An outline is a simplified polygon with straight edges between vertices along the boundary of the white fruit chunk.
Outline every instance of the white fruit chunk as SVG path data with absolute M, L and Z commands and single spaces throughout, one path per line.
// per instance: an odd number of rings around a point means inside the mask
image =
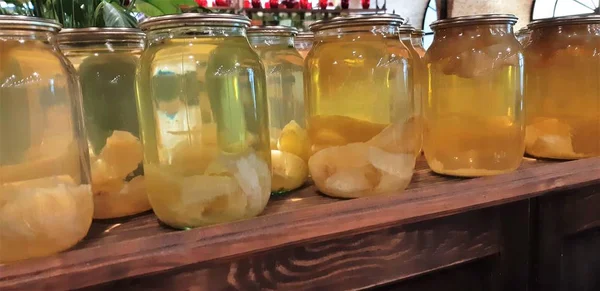
M 103 193 L 97 193 L 94 197 L 94 219 L 102 219 L 127 216 L 143 212 L 148 210 L 151 208 L 147 197 L 145 184 L 143 176 L 137 176 L 127 183 L 120 180 L 123 186 L 121 189 L 115 192 Z
M 107 139 L 106 143 L 98 158 L 103 160 L 112 167 L 114 175 L 125 178 L 130 173 L 135 170 L 142 161 L 143 157 L 142 146 L 138 138 L 128 132 L 115 130 L 111 136 Z

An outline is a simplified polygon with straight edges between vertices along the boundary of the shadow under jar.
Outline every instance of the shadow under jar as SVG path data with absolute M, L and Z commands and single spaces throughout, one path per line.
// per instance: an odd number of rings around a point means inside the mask
M 85 28 L 81 29 L 65 29 L 59 33 L 58 39 L 61 50 L 74 65 L 78 72 L 82 93 L 86 133 L 90 155 L 92 190 L 94 194 L 94 219 L 116 218 L 136 214 L 150 209 L 144 182 L 142 163 L 143 154 L 141 142 L 139 138 L 139 127 L 136 104 L 135 87 L 135 76 L 139 58 L 144 48 L 144 34 L 139 29 L 117 28 Z
M 418 120 L 414 108 L 411 59 L 408 49 L 399 41 L 398 30 L 404 19 L 396 15 L 381 14 L 341 17 L 311 25 L 311 29 L 315 34 L 315 43 L 305 61 L 305 91 L 307 106 L 307 124 L 312 156 L 309 160 L 309 168 L 313 181 L 322 193 L 336 197 L 353 198 L 401 191 L 406 188 L 412 177 L 419 141 L 417 129 Z
M 520 45 L 513 33 L 513 26 L 518 19 L 512 15 L 478 15 L 446 19 L 434 22 L 431 26 L 435 33 L 432 45 L 427 52 L 425 58 L 429 76 L 429 94 L 423 105 L 425 123 L 424 130 L 424 152 L 430 168 L 437 173 L 458 176 L 470 177 L 500 174 L 513 171 L 519 167 L 524 151 L 523 60 Z
M 252 217 L 262 212 L 270 197 L 271 171 L 265 72 L 259 57 L 250 46 L 246 37 L 246 30 L 250 22 L 246 17 L 227 14 L 195 14 L 191 13 L 151 18 L 141 23 L 141 28 L 147 32 L 148 45 L 141 58 L 137 79 L 137 100 L 144 151 L 144 168 L 148 195 L 152 208 L 160 220 L 173 227 L 184 228 L 208 225 Z
M 527 107 L 526 152 L 534 157 L 561 159 L 575 159 L 600 156 L 600 14 L 591 16 L 574 16 L 535 21 L 530 24 L 531 34 L 530 44 L 525 49 L 526 68 L 525 73 L 525 88 Z
M 50 255 L 67 249 L 74 245 L 86 235 L 92 221 L 93 207 L 92 195 L 89 184 L 89 169 L 87 147 L 83 130 L 80 93 L 74 70 L 66 58 L 60 52 L 55 37 L 61 26 L 56 22 L 32 17 L 0 15 L 0 264 L 30 258 Z
M 294 36 L 298 33 L 295 28 L 283 26 L 273 26 L 269 27 L 251 27 L 247 34 L 250 44 L 259 55 L 266 71 L 268 105 L 269 109 L 270 137 L 272 169 L 272 184 L 271 188 L 272 194 L 281 194 L 297 188 L 303 185 L 308 176 L 307 162 L 309 153 L 308 138 L 306 133 L 304 116 L 303 59 L 294 47 Z

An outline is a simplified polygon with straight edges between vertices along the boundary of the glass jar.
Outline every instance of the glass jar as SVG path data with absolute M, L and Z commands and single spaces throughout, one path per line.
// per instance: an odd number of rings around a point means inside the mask
M 411 34 L 411 42 L 414 48 L 422 59 L 424 57 L 426 53 L 426 49 L 424 47 L 423 41 L 424 31 L 419 29 L 415 29 Z
M 250 46 L 246 37 L 246 30 L 250 22 L 247 17 L 227 14 L 200 14 L 190 13 L 151 18 L 141 23 L 141 28 L 147 32 L 148 45 L 141 58 L 137 79 L 137 101 L 144 152 L 144 170 L 149 200 L 154 211 L 160 220 L 176 228 L 196 227 L 241 219 L 255 216 L 262 212 L 270 197 L 271 171 L 265 72 L 259 57 Z
M 424 105 L 424 152 L 430 168 L 437 173 L 465 177 L 492 175 L 513 171 L 519 167 L 524 151 L 523 78 L 523 59 L 520 46 L 513 33 L 513 26 L 518 19 L 512 15 L 497 14 L 460 17 L 435 21 L 431 26 L 435 33 L 432 45 L 426 53 L 425 60 L 429 73 L 429 95 Z
M 30 17 L 0 15 L 0 264 L 28 258 L 45 256 L 65 250 L 74 245 L 86 235 L 92 221 L 93 205 L 89 182 L 89 169 L 87 149 L 83 130 L 79 89 L 73 67 L 60 52 L 56 40 L 60 25 L 53 21 Z
M 526 83 L 525 87 L 527 107 L 526 150 L 528 154 L 536 157 L 560 159 L 575 159 L 600 156 L 600 15 L 574 16 L 535 21 L 529 26 L 532 31 L 530 44 L 525 48 L 525 77 Z
M 419 141 L 417 154 L 420 154 L 422 147 L 422 127 L 423 122 L 422 119 L 422 100 L 427 97 L 425 96 L 426 92 L 425 88 L 427 85 L 427 70 L 421 56 L 412 43 L 413 38 L 412 34 L 415 30 L 415 28 L 409 25 L 402 25 L 399 29 L 399 35 L 401 42 L 407 47 L 412 62 L 413 82 L 413 94 L 415 109 L 415 114 L 418 118 L 417 127 L 417 132 L 419 135 Z
M 311 49 L 313 45 L 314 38 L 314 34 L 311 32 L 301 32 L 299 33 L 298 33 L 294 40 L 294 45 L 302 57 L 302 58 L 306 58 L 307 55 Z
M 272 183 L 271 190 L 273 194 L 281 194 L 300 187 L 304 184 L 308 175 L 307 163 L 309 152 L 308 138 L 305 128 L 303 82 L 303 59 L 294 47 L 294 37 L 297 32 L 296 28 L 281 26 L 274 26 L 270 27 L 253 27 L 248 30 L 247 35 L 251 45 L 259 55 L 265 67 L 267 84 L 267 92 L 269 111 L 270 135 L 272 170 Z
M 330 196 L 352 198 L 401 191 L 406 188 L 412 177 L 418 145 L 417 119 L 414 110 L 411 58 L 408 49 L 399 41 L 398 30 L 404 19 L 396 15 L 381 14 L 340 17 L 310 25 L 315 34 L 315 44 L 305 61 L 305 91 L 307 106 L 307 126 L 312 155 L 309 160 L 309 170 L 313 180 L 320 191 Z
M 521 28 L 515 35 L 516 37 L 523 47 L 524 48 L 530 43 L 531 31 L 528 27 L 523 27 L 525 28 Z
M 139 135 L 139 127 L 135 97 L 135 75 L 139 57 L 144 48 L 144 34 L 139 29 L 117 28 L 85 28 L 83 29 L 65 29 L 59 33 L 58 39 L 61 50 L 75 66 L 79 76 L 82 92 L 86 133 L 90 155 L 92 190 L 94 194 L 94 218 L 99 219 L 115 218 L 136 214 L 150 209 L 145 189 L 142 164 L 143 153 Z

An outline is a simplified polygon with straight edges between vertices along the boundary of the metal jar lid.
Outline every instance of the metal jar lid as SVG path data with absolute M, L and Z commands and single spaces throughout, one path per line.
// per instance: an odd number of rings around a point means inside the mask
M 413 36 L 418 37 L 422 37 L 424 35 L 424 31 L 420 29 L 415 29 L 412 33 Z
M 315 32 L 327 29 L 333 29 L 338 28 L 351 27 L 379 25 L 392 25 L 399 26 L 405 24 L 405 19 L 399 15 L 391 14 L 360 14 L 362 15 L 343 16 L 335 17 L 329 20 L 318 21 L 310 25 L 310 30 Z
M 510 14 L 484 14 L 480 15 L 464 16 L 457 17 L 438 20 L 433 22 L 430 26 L 432 29 L 439 28 L 445 28 L 449 27 L 469 25 L 480 24 L 509 24 L 513 25 L 517 22 L 518 18 L 514 15 Z
M 296 40 L 313 40 L 314 38 L 314 33 L 313 33 L 309 31 L 305 31 L 303 32 L 299 32 L 296 36 Z
M 401 34 L 412 34 L 415 30 L 415 28 L 413 26 L 406 24 L 402 25 L 398 28 L 398 29 Z
M 32 30 L 45 31 L 58 32 L 62 28 L 61 24 L 53 20 L 41 18 L 25 16 L 0 15 L 0 30 Z
M 98 28 L 95 27 L 91 28 L 63 29 L 58 35 L 58 41 L 62 44 L 76 43 L 117 42 L 142 42 L 145 38 L 145 34 L 140 29 L 130 28 Z
M 232 14 L 208 13 L 209 14 L 197 13 L 183 13 L 185 14 L 167 15 L 165 16 L 151 17 L 140 23 L 140 27 L 143 31 L 166 28 L 171 28 L 189 26 L 209 26 L 232 27 L 248 27 L 250 24 L 250 19 L 245 16 Z
M 600 24 L 600 15 L 594 14 L 588 15 L 580 15 L 551 18 L 536 20 L 530 23 L 528 26 L 529 29 L 533 29 L 541 27 L 552 26 L 568 25 L 577 24 Z
M 288 26 L 254 26 L 247 29 L 247 35 L 250 36 L 293 36 L 297 35 L 298 31 L 296 28 Z

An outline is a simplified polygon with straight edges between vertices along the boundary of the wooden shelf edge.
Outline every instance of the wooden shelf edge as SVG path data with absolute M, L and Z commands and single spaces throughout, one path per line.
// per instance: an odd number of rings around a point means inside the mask
M 31 290 L 59 286 L 60 282 L 68 281 L 71 288 L 76 289 L 131 277 L 166 271 L 193 264 L 206 264 L 218 260 L 237 257 L 292 245 L 350 235 L 391 226 L 417 222 L 535 197 L 551 192 L 600 183 L 600 157 L 583 160 L 553 164 L 522 170 L 505 175 L 467 180 L 451 184 L 410 190 L 400 195 L 369 197 L 263 216 L 247 220 L 188 231 L 167 233 L 74 251 L 67 252 L 57 256 L 26 261 L 8 266 L 0 266 L 0 289 L 5 290 L 20 288 Z

